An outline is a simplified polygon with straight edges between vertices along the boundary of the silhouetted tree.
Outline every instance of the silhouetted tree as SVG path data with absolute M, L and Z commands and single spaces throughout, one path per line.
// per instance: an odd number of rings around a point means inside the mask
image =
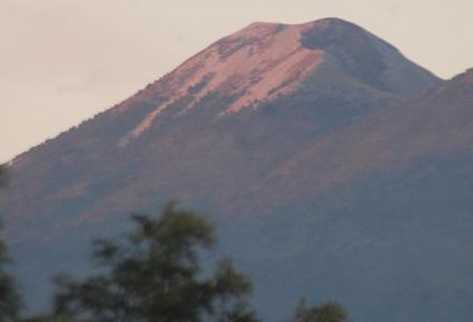
M 36 316 L 20 320 L 22 321 L 20 322 L 74 322 L 73 320 L 66 316 L 52 315 L 38 315 Z
M 107 322 L 135 321 L 186 322 L 216 321 L 221 322 L 256 322 L 255 313 L 248 307 L 247 298 L 252 288 L 249 280 L 234 268 L 231 262 L 226 259 L 219 262 L 213 271 L 203 271 L 200 258 L 203 251 L 211 249 L 215 242 L 214 229 L 207 221 L 190 211 L 179 209 L 174 203 L 170 203 L 164 209 L 161 215 L 156 218 L 140 215 L 132 216 L 137 228 L 120 241 L 108 240 L 97 241 L 94 246 L 94 259 L 99 265 L 99 272 L 81 281 L 76 281 L 64 276 L 57 279 L 58 288 L 55 299 L 56 314 L 79 320 Z
M 5 165 L 1 164 L 0 167 L 0 188 L 4 188 L 6 184 L 7 176 L 7 169 Z
M 5 322 L 16 321 L 18 317 L 19 307 L 20 300 L 13 277 L 7 273 L 6 269 L 9 262 L 6 245 L 0 235 L 0 322 Z M 0 188 L 3 188 L 6 182 L 6 167 L 0 164 Z
M 293 317 L 294 322 L 344 322 L 348 320 L 348 313 L 342 306 L 335 302 L 327 302 L 320 305 L 307 306 L 307 305 L 304 299 L 299 302 L 299 303 L 296 309 L 294 319 Z

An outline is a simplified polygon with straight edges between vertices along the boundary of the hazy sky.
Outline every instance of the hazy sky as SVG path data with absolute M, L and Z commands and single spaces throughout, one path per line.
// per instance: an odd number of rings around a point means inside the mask
M 440 76 L 448 78 L 473 66 L 473 0 L 405 0 L 401 1 L 387 0 L 272 0 L 268 1 L 248 0 L 224 1 L 218 0 L 0 0 L 0 106 L 2 121 L 0 132 L 0 163 L 126 98 L 150 82 L 170 71 L 184 60 L 214 41 L 255 21 L 299 23 L 330 16 L 335 16 L 355 22 L 395 45 L 407 56 Z

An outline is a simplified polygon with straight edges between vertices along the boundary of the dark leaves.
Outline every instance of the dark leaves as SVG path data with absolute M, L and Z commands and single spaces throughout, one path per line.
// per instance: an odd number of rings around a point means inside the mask
M 205 279 L 201 273 L 202 265 L 199 261 L 198 253 L 213 247 L 215 240 L 214 229 L 206 220 L 190 211 L 178 209 L 175 203 L 169 203 L 158 218 L 141 215 L 134 215 L 133 220 L 137 227 L 124 241 L 99 240 L 94 245 L 94 260 L 100 263 L 100 273 L 79 282 L 64 278 L 57 281 L 58 289 L 56 296 L 56 312 L 61 315 L 66 315 L 79 319 L 109 322 L 132 321 L 201 322 L 205 316 L 224 321 L 255 321 L 254 314 L 244 302 L 251 290 L 251 284 L 247 278 L 236 270 L 229 260 L 222 261 L 215 272 Z
M 348 319 L 348 314 L 342 306 L 335 302 L 330 302 L 324 303 L 318 306 L 307 306 L 303 299 L 299 304 L 297 308 L 295 313 L 294 322 L 346 322 Z

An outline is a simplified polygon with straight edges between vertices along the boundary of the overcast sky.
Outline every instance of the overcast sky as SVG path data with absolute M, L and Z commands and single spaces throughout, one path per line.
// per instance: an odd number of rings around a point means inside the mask
M 334 16 L 355 22 L 398 47 L 405 55 L 442 77 L 448 78 L 473 66 L 473 0 L 396 0 L 330 0 L 272 0 L 268 1 L 248 0 L 227 1 L 215 0 L 0 0 L 0 108 L 2 120 L 0 131 L 0 162 L 9 160 L 14 156 L 126 98 L 150 82 L 170 71 L 184 60 L 214 41 L 255 21 L 298 23 Z

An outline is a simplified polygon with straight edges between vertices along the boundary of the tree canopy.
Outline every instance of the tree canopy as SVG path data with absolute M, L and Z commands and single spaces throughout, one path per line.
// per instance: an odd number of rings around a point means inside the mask
M 248 278 L 236 270 L 228 259 L 220 260 L 212 270 L 204 269 L 200 256 L 215 245 L 215 229 L 202 217 L 192 212 L 178 208 L 175 203 L 169 203 L 160 215 L 156 217 L 141 215 L 132 216 L 136 228 L 121 240 L 102 240 L 95 242 L 93 257 L 99 268 L 94 275 L 79 281 L 63 276 L 57 279 L 58 288 L 55 300 L 56 314 L 82 320 L 108 322 L 160 321 L 165 322 L 198 322 L 210 320 L 221 322 L 256 322 L 255 314 L 246 303 L 252 287 Z
M 346 310 L 339 304 L 335 302 L 328 302 L 317 305 L 308 306 L 303 298 L 299 304 L 295 311 L 295 315 L 293 319 L 294 322 L 344 322 L 348 321 L 348 314 Z
M 1 225 L 0 227 L 0 322 L 9 322 L 14 321 L 18 318 L 19 306 L 20 302 L 15 283 L 13 278 L 7 271 L 7 267 L 9 263 L 9 259 L 6 245 L 1 235 Z M 6 167 L 0 164 L 0 188 L 4 187 L 6 183 Z

